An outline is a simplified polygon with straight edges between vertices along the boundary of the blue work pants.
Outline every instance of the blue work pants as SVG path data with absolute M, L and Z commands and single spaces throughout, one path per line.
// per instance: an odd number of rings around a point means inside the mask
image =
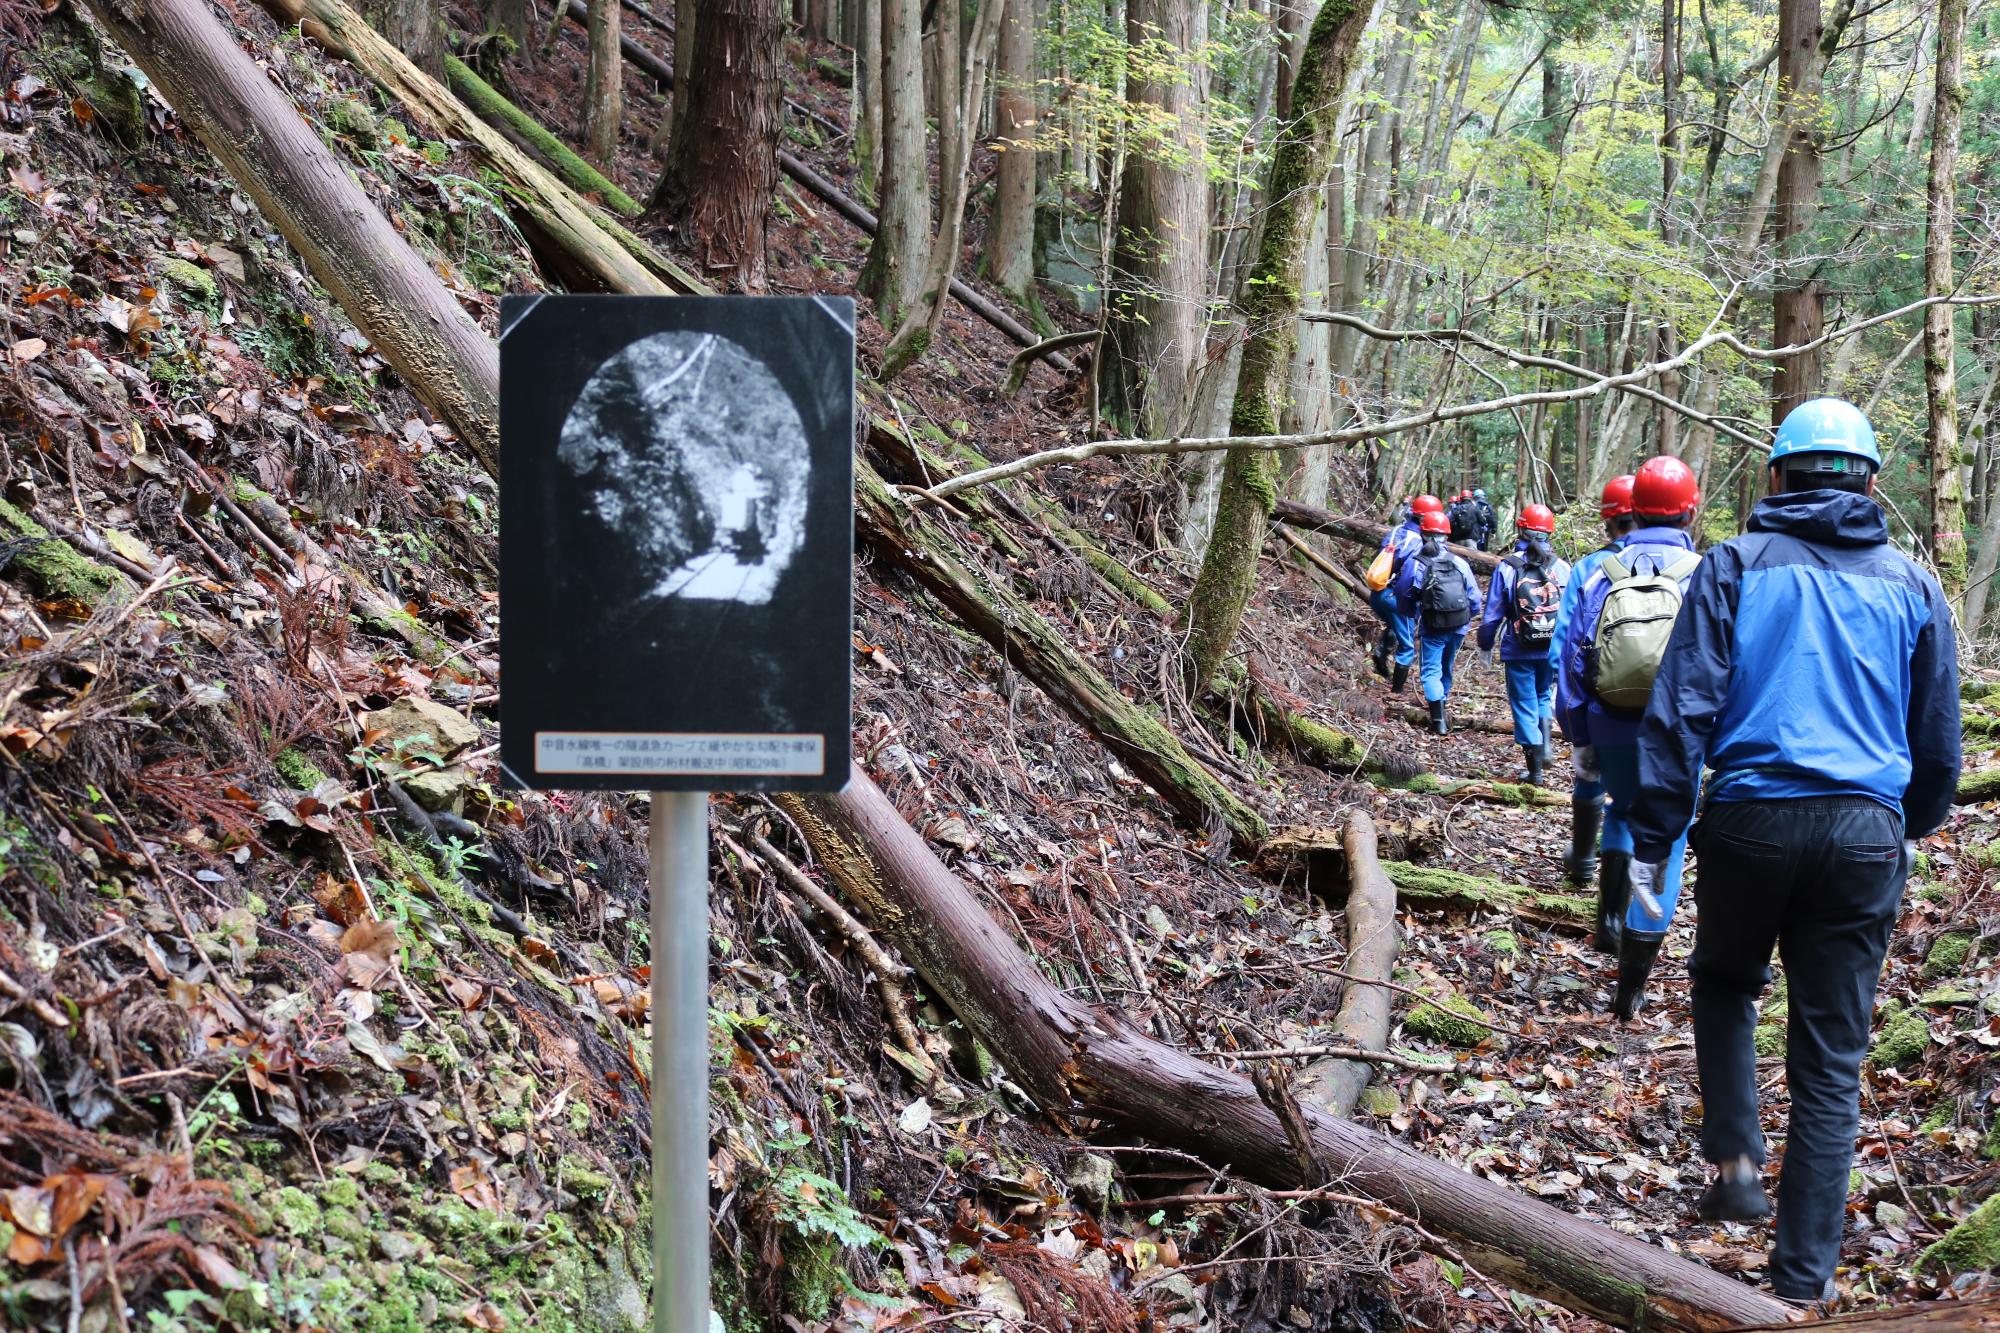
M 1553 696 L 1555 677 L 1553 665 L 1546 655 L 1528 660 L 1503 662 L 1508 700 L 1513 717 L 1515 742 L 1522 747 L 1535 747 L 1547 743 L 1553 735 Z

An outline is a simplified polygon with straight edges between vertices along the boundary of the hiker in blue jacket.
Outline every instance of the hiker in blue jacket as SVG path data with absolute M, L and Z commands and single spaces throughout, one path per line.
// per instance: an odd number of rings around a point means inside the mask
M 1899 909 L 1914 840 L 1938 829 L 1951 809 L 1960 762 L 1960 710 L 1953 620 L 1937 581 L 1890 546 L 1883 512 L 1872 498 L 1881 456 L 1867 417 L 1842 400 L 1813 399 L 1783 420 L 1770 454 L 1770 496 L 1757 504 L 1745 533 L 1714 550 L 1690 583 L 1639 732 L 1640 796 L 1631 809 L 1635 894 L 1652 892 L 1676 836 L 1694 811 L 1703 768 L 1711 770 L 1697 831 L 1699 922 L 1690 968 L 1705 1157 L 1720 1169 L 1699 1207 L 1703 1218 L 1748 1219 L 1770 1210 L 1758 1177 L 1763 1156 L 1753 1027 L 1774 944 L 1784 960 L 1788 982 L 1786 1070 L 1791 1107 L 1768 1278 L 1777 1295 L 1800 1302 L 1828 1299 L 1839 1251 L 1859 1119 L 1859 1065 L 1868 1046 L 1875 987 Z
M 1450 732 L 1445 706 L 1453 683 L 1454 661 L 1481 599 L 1477 583 L 1468 563 L 1445 546 L 1450 526 L 1446 514 L 1433 510 L 1422 515 L 1423 541 L 1417 552 L 1404 561 L 1393 586 L 1399 611 L 1419 625 L 1421 661 L 1420 676 L 1433 730 L 1442 737 Z
M 1551 509 L 1539 503 L 1525 506 L 1517 525 L 1518 537 L 1514 552 L 1502 561 L 1490 581 L 1477 643 L 1483 653 L 1498 644 L 1514 726 L 1514 739 L 1524 752 L 1528 783 L 1539 785 L 1548 760 L 1553 728 L 1554 667 L 1551 654 L 1560 601 L 1571 571 L 1568 563 L 1555 556 L 1550 548 L 1555 522 Z
M 1552 673 L 1559 679 L 1567 632 L 1585 584 L 1605 557 L 1617 551 L 1636 524 L 1631 502 L 1633 475 L 1624 473 L 1608 482 L 1601 493 L 1600 514 L 1605 526 L 1606 545 L 1579 558 L 1563 588 L 1550 654 Z M 1573 886 L 1587 890 L 1597 877 L 1600 826 L 1611 836 L 1612 846 L 1625 845 L 1624 820 L 1617 812 L 1607 812 L 1603 784 L 1595 777 L 1587 778 L 1573 769 L 1571 850 L 1565 866 Z M 1616 921 L 1605 924 L 1605 900 L 1600 892 L 1598 922 L 1593 941 L 1599 949 L 1615 954 Z M 1615 856 L 1629 860 L 1629 852 L 1614 852 Z
M 1473 545 L 1483 553 L 1497 528 L 1497 515 L 1483 488 L 1476 488 L 1472 494 L 1475 511 Z
M 1401 693 L 1417 654 L 1417 632 L 1414 619 L 1397 608 L 1392 574 L 1391 584 L 1370 594 L 1369 605 L 1384 626 L 1371 657 L 1371 665 L 1377 674 L 1390 678 L 1392 692 Z M 1441 501 L 1425 493 L 1416 497 L 1402 510 L 1401 521 L 1390 529 L 1381 542 L 1379 549 L 1393 551 L 1393 568 L 1399 571 L 1421 544 L 1420 520 L 1425 513 L 1443 513 Z
M 1618 957 L 1618 975 L 1611 1011 L 1624 1020 L 1635 1017 L 1678 899 L 1685 846 L 1684 826 L 1672 839 L 1651 905 L 1632 901 L 1632 843 L 1624 825 L 1639 791 L 1637 738 L 1639 722 L 1679 599 L 1700 559 L 1686 530 L 1701 499 L 1696 479 L 1685 463 L 1668 455 L 1647 459 L 1634 476 L 1632 507 L 1640 526 L 1627 535 L 1620 550 L 1602 557 L 1580 594 L 1576 614 L 1567 627 L 1556 705 L 1579 777 L 1600 777 L 1612 808 L 1622 819 L 1605 827 L 1598 911 L 1600 946 Z

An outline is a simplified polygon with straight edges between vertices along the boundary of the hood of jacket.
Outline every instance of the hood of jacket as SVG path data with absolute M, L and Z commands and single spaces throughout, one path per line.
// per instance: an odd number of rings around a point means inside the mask
M 1755 507 L 1749 525 L 1749 531 L 1778 533 L 1817 543 L 1847 546 L 1881 545 L 1889 539 L 1883 508 L 1867 496 L 1839 490 L 1824 489 L 1780 494 L 1763 499 Z

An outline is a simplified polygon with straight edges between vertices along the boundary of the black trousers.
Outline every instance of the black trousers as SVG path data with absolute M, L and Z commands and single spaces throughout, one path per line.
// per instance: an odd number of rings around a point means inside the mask
M 1758 998 L 1770 979 L 1769 961 L 1775 944 L 1784 962 L 1787 979 L 1787 1078 L 1791 1100 L 1769 1276 L 1775 1293 L 1792 1299 L 1818 1299 L 1837 1265 L 1859 1120 L 1859 1069 L 1869 1043 L 1876 986 L 1908 873 L 1900 814 L 1866 798 L 1842 798 L 1711 804 L 1695 827 L 1692 841 L 1699 858 L 1697 941 L 1689 965 L 1698 1068 L 1703 1102 L 1702 1149 L 1711 1163 L 1745 1155 L 1761 1163 L 1766 1158 L 1758 1109 L 1754 1031 Z

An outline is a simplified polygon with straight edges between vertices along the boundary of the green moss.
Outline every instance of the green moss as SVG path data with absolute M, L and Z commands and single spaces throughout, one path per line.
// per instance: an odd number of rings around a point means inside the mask
M 445 55 L 445 67 L 452 90 L 484 120 L 501 125 L 525 141 L 562 182 L 581 195 L 597 195 L 608 207 L 626 216 L 637 216 L 642 210 L 640 205 L 611 181 L 497 91 L 456 56 Z
M 1914 896 L 1921 901 L 1936 904 L 1946 903 L 1954 898 L 1955 894 L 1950 885 L 1940 881 L 1918 884 Z
M 293 788 L 302 791 L 311 792 L 330 779 L 297 748 L 287 747 L 274 758 L 273 763 L 278 774 Z
M 321 1229 L 323 1218 L 319 1203 L 297 1186 L 287 1186 L 277 1191 L 268 1204 L 274 1225 L 294 1236 L 315 1233 Z
M 1521 951 L 1519 939 L 1511 930 L 1495 929 L 1485 933 L 1483 939 L 1496 953 L 1510 957 L 1518 956 Z
M 2000 1111 L 1996 1111 L 1987 1133 L 1982 1142 L 1980 1149 L 1981 1156 L 1991 1161 L 2000 1161 Z
M 1357 1109 L 1374 1117 L 1385 1119 L 1398 1113 L 1402 1106 L 1401 1096 L 1394 1087 L 1378 1084 L 1371 1084 L 1363 1090 L 1357 1104 Z
M 1787 1031 L 1784 1025 L 1775 1023 L 1758 1024 L 1754 1031 L 1753 1038 L 1756 1051 L 1760 1057 L 1775 1057 L 1785 1055 L 1787 1047 Z
M 561 1164 L 561 1179 L 564 1187 L 581 1198 L 592 1199 L 603 1199 L 610 1195 L 615 1184 L 614 1180 L 573 1155 L 564 1155 Z
M 1482 1022 L 1488 1018 L 1479 1008 L 1455 992 L 1435 1002 L 1427 1001 L 1419 1004 L 1404 1017 L 1404 1028 L 1411 1034 L 1455 1046 L 1476 1047 L 1489 1037 L 1491 1029 Z
M 1788 978 L 1781 973 L 1760 1007 L 1760 1012 L 1766 1020 L 1782 1021 L 1788 1013 Z
M 1896 1068 L 1920 1057 L 1928 1045 L 1930 1038 L 1925 1014 L 1919 1009 L 1906 1009 L 1899 1004 L 1893 1003 L 1883 1008 L 1883 1023 L 1869 1054 L 1870 1061 L 1877 1068 Z
M 1990 1197 L 1937 1241 L 1923 1251 L 1916 1266 L 1918 1271 L 1931 1270 L 1946 1278 L 1961 1273 L 1985 1272 L 2000 1269 L 2000 1194 Z
M 1934 978 L 1956 974 L 1964 966 L 1973 942 L 1973 936 L 1967 932 L 1953 931 L 1939 936 L 1932 944 L 1926 956 L 1922 971 L 1925 978 Z
M 1926 1006 L 1947 1006 L 1975 1002 L 1979 999 L 1979 994 L 1961 985 L 1946 984 L 1929 990 L 1918 997 L 1917 1003 Z
M 1930 1111 L 1919 1127 L 1919 1133 L 1929 1134 L 1948 1129 L 1954 1124 L 1956 1117 L 1955 1104 L 1950 1098 L 1946 1098 Z
M 1956 800 L 1957 804 L 1969 804 L 2000 799 L 2000 766 L 1971 772 L 1962 773 L 1957 787 Z
M 122 575 L 82 555 L 63 540 L 54 537 L 18 507 L 0 499 L 0 540 L 32 539 L 35 543 L 16 552 L 12 566 L 25 574 L 31 586 L 45 598 L 73 600 L 89 607 L 112 592 L 129 586 Z
M 165 257 L 160 262 L 161 270 L 170 281 L 192 294 L 201 305 L 212 307 L 219 301 L 221 293 L 217 281 L 207 269 L 179 257 Z
M 1568 922 L 1586 923 L 1594 919 L 1594 898 L 1536 890 L 1486 877 L 1474 876 L 1438 867 L 1419 866 L 1405 862 L 1385 861 L 1382 868 L 1397 888 L 1399 897 L 1409 904 L 1474 908 L 1483 907 L 1506 912 L 1527 912 Z
M 1420 773 L 1411 778 L 1404 785 L 1404 789 L 1414 793 L 1433 794 L 1440 792 L 1443 785 L 1439 778 L 1429 773 Z

